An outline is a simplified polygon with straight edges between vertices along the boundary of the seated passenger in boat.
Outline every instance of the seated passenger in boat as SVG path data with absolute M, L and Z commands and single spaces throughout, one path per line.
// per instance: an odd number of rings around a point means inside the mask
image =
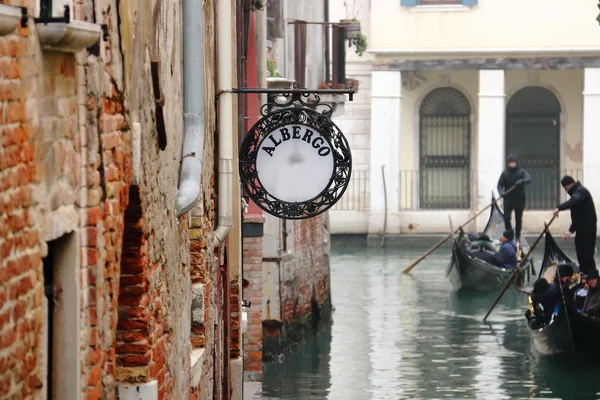
M 494 253 L 497 251 L 492 241 L 488 235 L 484 233 L 479 233 L 471 232 L 468 236 L 470 243 L 470 252 L 486 251 L 490 251 Z
M 587 283 L 587 279 L 585 276 L 581 276 L 580 281 L 573 289 L 575 293 L 575 303 L 578 310 L 582 312 L 588 292 L 589 287 Z
M 599 279 L 598 271 L 594 269 L 588 271 L 587 280 L 589 287 L 583 309 L 583 312 L 591 316 L 595 317 L 600 316 L 600 287 L 598 287 L 598 277 Z
M 548 283 L 546 279 L 540 278 L 535 283 L 531 294 L 531 298 L 534 312 L 532 313 L 530 309 L 526 313 L 527 318 L 532 324 L 532 328 L 535 322 L 536 327 L 542 327 L 550 322 L 556 305 L 560 298 L 559 290 L 556 284 L 552 283 Z
M 471 252 L 471 256 L 474 257 L 479 258 L 493 265 L 507 269 L 513 269 L 517 266 L 516 245 L 513 240 L 514 238 L 514 232 L 511 230 L 506 230 L 501 237 L 501 248 L 495 253 L 493 245 L 490 241 L 491 247 L 480 248 Z M 472 250 L 473 246 L 471 246 Z
M 560 280 L 563 288 L 569 290 L 571 281 L 574 273 L 574 269 L 572 263 L 564 263 L 558 265 L 558 275 L 560 276 Z M 553 283 L 558 283 L 555 278 Z
M 498 251 L 494 256 L 494 264 L 500 267 L 507 269 L 512 269 L 516 268 L 517 264 L 517 247 L 514 241 L 514 231 L 511 229 L 505 231 L 501 237 L 501 241 L 502 245 Z

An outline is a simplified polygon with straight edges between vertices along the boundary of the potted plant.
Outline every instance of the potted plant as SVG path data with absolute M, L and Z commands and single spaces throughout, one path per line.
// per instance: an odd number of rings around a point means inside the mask
M 251 0 L 251 10 L 254 11 L 260 11 L 264 9 L 265 3 L 263 0 Z
M 365 35 L 360 32 L 356 38 L 350 40 L 349 46 L 355 45 L 355 51 L 358 56 L 362 56 L 364 52 L 367 48 L 367 39 Z
M 352 88 L 356 92 L 358 92 L 359 86 L 359 80 L 351 78 L 346 78 L 346 88 L 348 89 Z
M 345 28 L 346 36 L 347 39 L 355 39 L 360 35 L 361 31 L 360 21 L 356 19 L 344 19 L 340 20 L 340 26 L 341 26 Z

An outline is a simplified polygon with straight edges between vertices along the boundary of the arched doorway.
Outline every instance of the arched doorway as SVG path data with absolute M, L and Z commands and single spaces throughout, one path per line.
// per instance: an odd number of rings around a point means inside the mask
M 448 87 L 434 89 L 423 100 L 420 109 L 420 207 L 424 209 L 462 209 L 470 207 L 470 163 L 471 109 L 468 99 L 459 90 Z
M 527 207 L 531 209 L 547 209 L 554 208 L 559 200 L 560 146 L 560 122 L 561 106 L 555 95 L 548 89 L 541 87 L 525 87 L 513 95 L 507 104 L 506 124 L 506 154 L 512 153 L 517 156 L 522 167 L 530 173 L 533 182 L 526 186 L 528 200 Z

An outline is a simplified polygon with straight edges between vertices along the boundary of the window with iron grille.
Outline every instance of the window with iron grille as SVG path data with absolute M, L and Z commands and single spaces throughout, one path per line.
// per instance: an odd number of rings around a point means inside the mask
M 419 197 L 420 209 L 466 209 L 470 207 L 471 180 L 470 163 L 471 108 L 468 99 L 459 90 L 448 87 L 436 89 L 429 93 L 422 102 L 420 109 L 420 146 Z
M 507 105 L 506 116 L 506 154 L 512 154 L 516 155 L 521 166 L 528 171 L 533 182 L 525 187 L 527 195 L 527 208 L 536 209 L 552 209 L 559 203 L 560 195 L 560 122 L 561 106 L 555 95 L 548 89 L 541 87 L 527 87 L 520 90 L 512 96 Z

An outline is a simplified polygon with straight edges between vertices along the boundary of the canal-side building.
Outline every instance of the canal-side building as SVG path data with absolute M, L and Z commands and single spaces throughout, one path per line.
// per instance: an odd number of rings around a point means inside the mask
M 600 194 L 600 180 L 596 178 L 599 118 L 595 111 L 600 100 L 600 50 L 595 39 L 597 28 L 595 4 L 582 2 L 564 7 L 560 1 L 508 1 L 464 0 L 460 1 L 386 0 L 371 2 L 357 0 L 354 8 L 362 10 L 361 23 L 368 39 L 368 57 L 356 60 L 355 74 L 371 68 L 370 78 L 362 72 L 360 91 L 368 84 L 370 116 L 357 107 L 356 117 L 345 114 L 337 123 L 354 127 L 348 132 L 352 145 L 368 146 L 368 160 L 356 167 L 348 196 L 331 214 L 332 232 L 381 234 L 385 226 L 388 233 L 428 233 L 448 231 L 448 215 L 457 225 L 489 203 L 508 154 L 514 153 L 532 176 L 532 184 L 527 186 L 528 203 L 524 218 L 524 233 L 538 233 L 556 205 L 567 197 L 559 183 L 562 175 L 569 174 L 582 181 L 594 195 Z M 562 232 L 570 226 L 568 215 L 554 223 L 552 230 Z M 343 13 L 342 1 L 332 1 L 332 10 Z M 479 219 L 476 227 L 481 229 L 488 215 Z
M 237 144 L 236 100 L 230 92 L 236 81 L 236 2 L 220 0 L 171 2 L 132 0 L 3 1 L 0 10 L 0 399 L 241 399 L 242 369 L 241 344 L 241 211 L 235 164 Z
M 244 376 L 246 381 L 262 381 L 263 361 L 270 361 L 312 336 L 331 321 L 331 297 L 329 259 L 329 223 L 327 213 L 307 220 L 285 220 L 270 215 L 245 196 L 247 207 L 243 215 L 243 299 L 251 303 L 248 309 L 247 331 L 244 336 Z M 252 9 L 247 19 L 248 27 L 247 50 L 241 57 L 245 60 L 240 86 L 287 89 L 296 83 L 300 87 L 316 89 L 326 81 L 325 64 L 325 1 L 300 2 L 281 0 L 273 0 L 260 9 Z M 260 107 L 268 101 L 273 102 L 276 96 L 246 95 L 239 100 L 243 111 L 244 130 L 248 131 L 260 116 Z M 329 97 L 325 94 L 321 100 L 340 106 L 345 100 L 344 96 Z

